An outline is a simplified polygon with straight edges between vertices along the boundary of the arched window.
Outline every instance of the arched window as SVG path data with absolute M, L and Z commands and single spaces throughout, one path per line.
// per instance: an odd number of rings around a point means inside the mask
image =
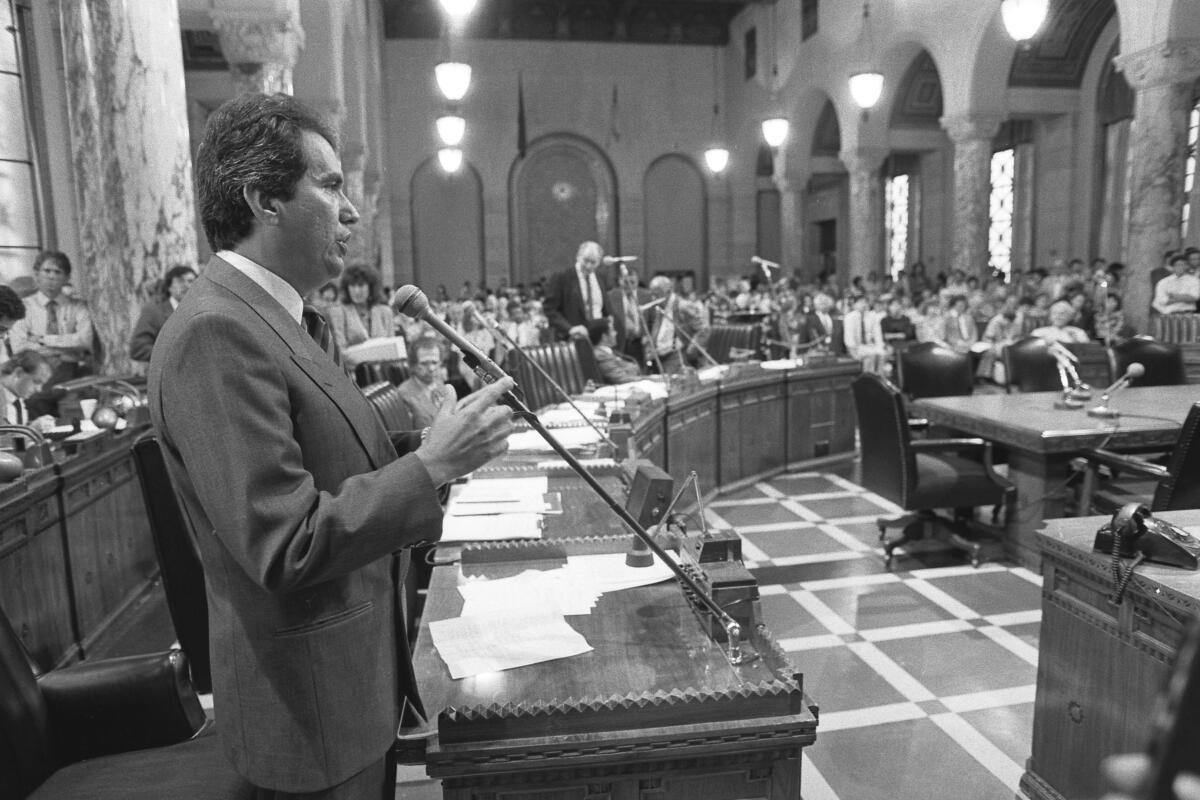
M 703 175 L 691 159 L 677 154 L 668 154 L 654 161 L 648 168 L 644 179 L 645 261 L 644 278 L 660 273 L 682 277 L 690 273 L 700 286 L 707 285 L 707 258 L 706 193 Z
M 538 278 L 571 267 L 580 242 L 591 240 L 599 242 L 609 254 L 619 249 L 616 177 L 604 152 L 589 140 L 570 134 L 550 134 L 530 143 L 526 156 L 515 162 L 510 174 L 509 193 L 513 282 L 527 284 Z
M 0 282 L 9 283 L 17 276 L 29 274 L 34 256 L 54 237 L 48 227 L 51 218 L 45 213 L 48 198 L 43 195 L 40 177 L 44 172 L 39 161 L 40 135 L 30 102 L 32 83 L 29 31 L 32 27 L 32 11 L 27 0 L 0 0 L 0 108 L 5 109 L 0 115 Z
M 445 285 L 451 297 L 455 297 L 465 282 L 470 281 L 473 288 L 480 286 L 484 278 L 484 240 L 482 182 L 478 173 L 467 161 L 454 173 L 446 173 L 435 158 L 430 158 L 415 171 L 411 183 L 413 264 L 414 281 L 432 291 L 438 284 Z

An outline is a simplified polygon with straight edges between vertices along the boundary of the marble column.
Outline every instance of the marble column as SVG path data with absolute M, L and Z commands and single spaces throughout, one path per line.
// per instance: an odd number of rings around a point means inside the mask
M 802 275 L 805 281 L 816 276 L 810 275 L 805 262 L 804 236 L 806 231 L 804 217 L 804 187 L 808 185 L 809 175 L 776 176 L 775 183 L 780 195 L 781 237 L 782 254 L 781 259 L 784 266 L 784 276 Z
M 887 154 L 885 148 L 864 148 L 841 152 L 839 157 L 849 172 L 849 273 L 839 268 L 840 277 L 847 283 L 855 277 L 865 276 L 874 271 L 882 274 L 885 268 L 884 254 L 883 181 L 880 169 Z
M 366 154 L 361 145 L 349 145 L 343 149 L 342 162 L 347 196 L 359 212 L 359 221 L 355 224 L 346 260 L 346 264 L 364 264 L 374 268 L 378 263 L 378 243 L 375 227 L 377 219 L 380 182 L 378 172 L 368 167 Z
M 72 282 L 91 307 L 94 324 L 103 347 L 102 369 L 106 372 L 129 372 L 128 341 L 141 304 L 139 293 L 174 265 L 197 263 L 195 215 L 179 19 L 175 0 L 152 3 L 113 3 L 108 0 L 62 0 L 59 4 L 72 162 L 81 263 L 76 264 Z
M 1148 278 L 1150 271 L 1161 264 L 1163 252 L 1180 247 L 1187 134 L 1192 101 L 1192 85 L 1200 71 L 1200 39 L 1171 41 L 1118 57 L 1115 62 L 1135 92 L 1135 113 L 1130 132 L 1129 218 L 1126 249 L 1127 275 L 1124 311 L 1140 332 L 1147 332 L 1152 291 Z
M 218 34 L 223 55 L 230 66 L 237 92 L 293 93 L 293 71 L 299 52 L 304 47 L 305 37 L 295 0 L 287 0 L 270 8 L 251 8 L 220 3 L 211 11 L 211 17 Z
M 984 276 L 988 271 L 990 263 L 989 239 L 990 223 L 991 165 L 994 146 L 993 141 L 1002 121 L 1002 117 L 991 115 L 966 115 L 942 118 L 941 123 L 954 144 L 954 187 L 952 268 L 961 269 L 968 275 Z

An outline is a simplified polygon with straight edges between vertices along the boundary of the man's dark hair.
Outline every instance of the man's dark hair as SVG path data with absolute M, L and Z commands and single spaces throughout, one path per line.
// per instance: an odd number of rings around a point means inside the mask
M 0 375 L 12 375 L 18 367 L 28 374 L 33 375 L 41 368 L 50 366 L 48 361 L 44 355 L 32 349 L 27 349 L 19 352 L 9 359 L 0 364 Z
M 65 276 L 70 277 L 72 269 L 71 262 L 66 254 L 58 251 L 47 250 L 39 253 L 35 259 L 33 266 L 33 271 L 36 272 L 44 264 L 51 261 L 62 270 Z
M 1171 258 L 1170 262 L 1170 266 L 1173 267 L 1179 263 L 1187 263 L 1187 259 L 1185 255 L 1181 253 L 1177 253 Z
M 285 201 L 293 196 L 296 184 L 307 168 L 301 144 L 302 131 L 311 131 L 325 138 L 337 150 L 337 134 L 309 108 L 291 96 L 282 94 L 268 95 L 247 93 L 223 104 L 209 118 L 196 156 L 195 173 L 201 220 L 212 251 L 231 249 L 251 232 L 254 217 L 243 196 L 243 188 L 248 186 Z
M 12 288 L 6 285 L 0 285 L 0 318 L 5 318 L 14 321 L 25 318 L 26 313 L 25 305 L 22 300 Z
M 598 346 L 611 324 L 611 319 L 607 317 L 587 321 L 585 325 L 589 339 L 593 347 Z
M 170 288 L 174 281 L 189 274 L 196 275 L 196 270 L 189 266 L 183 265 L 179 265 L 172 268 L 166 272 L 162 280 L 161 289 L 161 294 L 164 300 L 170 297 Z

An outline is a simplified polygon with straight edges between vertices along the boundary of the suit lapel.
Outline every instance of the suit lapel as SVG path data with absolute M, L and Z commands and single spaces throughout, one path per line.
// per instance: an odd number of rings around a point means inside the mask
M 391 460 L 381 446 L 389 439 L 369 403 L 349 377 L 286 311 L 283 307 L 260 286 L 239 270 L 213 255 L 202 276 L 227 289 L 245 303 L 248 308 L 271 328 L 290 351 L 293 362 L 321 389 L 337 407 L 352 429 L 376 469 Z

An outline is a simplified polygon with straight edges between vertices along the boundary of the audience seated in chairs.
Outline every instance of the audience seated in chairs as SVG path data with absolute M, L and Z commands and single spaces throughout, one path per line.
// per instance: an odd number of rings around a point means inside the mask
M 867 373 L 857 378 L 852 385 L 857 413 L 861 445 L 862 486 L 901 506 L 908 514 L 895 519 L 880 518 L 877 522 L 882 540 L 888 528 L 903 528 L 901 537 L 884 542 L 886 560 L 890 567 L 895 549 L 923 536 L 926 528 L 949 532 L 949 544 L 966 552 L 975 566 L 984 558 L 984 543 L 971 537 L 984 528 L 973 520 L 975 506 L 994 506 L 993 524 L 1002 505 L 1011 513 L 1015 487 L 992 470 L 991 444 L 980 439 L 912 439 L 902 393 L 883 377 Z M 954 508 L 952 520 L 938 515 L 935 509 Z
M 408 411 L 410 423 L 407 427 L 403 426 L 397 429 L 419 430 L 431 425 L 445 392 L 452 391 L 446 384 L 447 373 L 443 348 L 438 340 L 432 337 L 424 337 L 413 343 L 409 350 L 410 376 L 399 385 L 398 396 Z

